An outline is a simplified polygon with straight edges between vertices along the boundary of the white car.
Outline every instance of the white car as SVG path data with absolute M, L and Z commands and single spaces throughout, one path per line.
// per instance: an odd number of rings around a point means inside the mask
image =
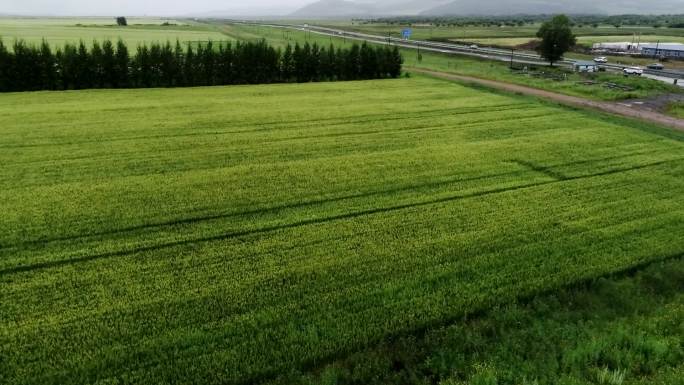
M 605 57 L 596 57 L 595 59 L 594 57 L 594 62 L 597 63 L 607 63 L 608 61 L 609 60 Z
M 626 76 L 631 75 L 639 76 L 643 75 L 644 70 L 639 67 L 628 67 L 623 69 L 623 72 Z
M 475 50 L 479 49 L 479 46 L 474 44 L 472 45 L 470 45 L 469 48 Z

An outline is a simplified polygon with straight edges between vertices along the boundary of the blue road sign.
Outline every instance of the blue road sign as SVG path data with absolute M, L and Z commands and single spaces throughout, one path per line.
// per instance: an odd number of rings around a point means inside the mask
M 408 28 L 402 30 L 402 37 L 407 40 L 409 39 L 412 33 L 412 29 Z

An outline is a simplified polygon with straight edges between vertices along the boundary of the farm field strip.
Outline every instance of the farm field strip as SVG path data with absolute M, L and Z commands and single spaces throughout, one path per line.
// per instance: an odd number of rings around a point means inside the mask
M 115 41 L 120 38 L 129 44 L 130 49 L 135 49 L 136 45 L 153 42 L 164 42 L 169 41 L 173 43 L 178 40 L 182 43 L 212 40 L 216 41 L 233 40 L 227 36 L 203 25 L 192 24 L 171 20 L 169 22 L 176 25 L 160 26 L 166 20 L 156 19 L 129 19 L 129 27 L 115 27 L 115 18 L 34 18 L 10 18 L 0 17 L 0 36 L 9 47 L 15 39 L 25 40 L 29 44 L 40 44 L 44 39 L 54 48 L 61 48 L 65 43 L 78 44 L 81 40 L 89 45 L 95 40 L 100 42 L 107 39 Z
M 372 346 L 387 338 L 449 323 L 492 306 L 657 261 L 681 258 L 684 252 L 684 202 L 684 137 L 659 135 L 656 128 L 507 95 L 490 93 L 433 79 L 417 78 L 380 81 L 163 90 L 124 90 L 0 95 L 0 160 L 5 165 L 0 172 L 0 286 L 0 370 L 13 383 L 68 384 L 86 382 L 254 383 L 291 370 L 306 370 Z

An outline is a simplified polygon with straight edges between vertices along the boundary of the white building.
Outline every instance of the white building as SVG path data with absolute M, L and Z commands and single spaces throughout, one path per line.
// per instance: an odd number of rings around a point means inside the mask
M 599 71 L 599 67 L 596 63 L 592 62 L 584 61 L 578 61 L 573 64 L 574 71 L 579 72 L 591 73 Z
M 659 57 L 664 57 L 676 59 L 684 59 L 684 44 L 678 43 L 646 43 L 641 46 L 641 53 L 646 56 Z
M 592 49 L 596 52 L 613 52 L 634 53 L 638 52 L 639 48 L 639 44 L 632 42 L 613 42 L 609 43 L 594 43 Z

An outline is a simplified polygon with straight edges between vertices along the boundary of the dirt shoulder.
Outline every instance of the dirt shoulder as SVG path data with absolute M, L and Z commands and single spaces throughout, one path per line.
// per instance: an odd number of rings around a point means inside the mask
M 510 83 L 442 72 L 411 67 L 410 71 L 440 78 L 450 80 L 481 85 L 501 90 L 529 95 L 573 106 L 589 108 L 609 113 L 637 119 L 662 125 L 684 132 L 684 120 L 666 115 L 653 109 L 639 108 L 643 104 L 624 102 L 608 102 L 596 101 L 573 96 L 566 95 Z

